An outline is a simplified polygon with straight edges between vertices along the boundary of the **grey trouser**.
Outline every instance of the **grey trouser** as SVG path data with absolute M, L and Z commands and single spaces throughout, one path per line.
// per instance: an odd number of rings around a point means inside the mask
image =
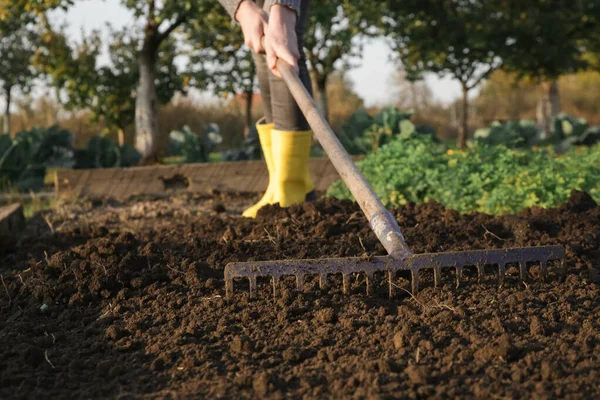
M 296 131 L 309 130 L 310 128 L 306 120 L 283 80 L 275 76 L 268 67 L 266 61 L 266 56 L 263 54 L 257 54 L 253 52 L 253 56 L 257 69 L 257 74 L 259 82 L 259 86 L 263 101 L 266 123 L 274 123 L 274 128 L 278 130 L 289 131 Z M 309 73 L 306 64 L 306 58 L 303 49 L 303 38 L 306 26 L 310 0 L 303 0 L 301 3 L 301 12 L 296 24 L 296 32 L 298 40 L 298 47 L 301 56 L 298 62 L 301 80 L 308 91 L 312 94 L 312 87 Z M 263 7 L 265 2 L 264 0 L 255 0 L 259 6 Z

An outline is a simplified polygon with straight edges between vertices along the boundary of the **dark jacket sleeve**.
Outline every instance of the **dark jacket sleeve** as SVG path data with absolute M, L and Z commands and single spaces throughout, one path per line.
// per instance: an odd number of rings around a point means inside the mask
M 292 9 L 296 12 L 299 17 L 300 13 L 301 5 L 301 0 L 266 0 L 265 5 L 265 9 L 269 10 L 272 5 L 279 4 L 286 6 Z M 231 17 L 235 19 L 235 14 L 238 10 L 240 3 L 244 0 L 219 0 L 219 1 L 227 11 Z

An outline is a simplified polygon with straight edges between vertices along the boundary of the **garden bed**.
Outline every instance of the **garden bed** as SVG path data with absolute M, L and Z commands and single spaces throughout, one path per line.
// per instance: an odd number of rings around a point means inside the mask
M 241 284 L 232 302 L 224 300 L 223 267 L 230 261 L 384 254 L 355 203 L 329 199 L 286 209 L 267 207 L 255 221 L 242 218 L 239 213 L 256 199 L 256 195 L 186 194 L 164 198 L 141 197 L 121 202 L 83 202 L 61 205 L 30 220 L 21 243 L 0 258 L 0 398 L 139 398 L 285 398 L 417 398 L 432 396 L 439 398 L 596 398 L 600 396 L 600 311 L 598 273 L 600 266 L 600 208 L 589 196 L 575 191 L 566 204 L 554 209 L 528 209 L 515 216 L 492 217 L 481 214 L 462 216 L 435 203 L 405 205 L 394 212 L 414 252 L 458 250 L 553 244 L 566 246 L 568 275 L 565 280 L 556 274 L 547 282 L 520 282 L 514 269 L 501 288 L 491 279 L 479 284 L 473 273 L 459 289 L 449 281 L 440 289 L 426 288 L 414 297 L 402 292 L 393 300 L 380 293 L 366 297 L 361 280 L 353 280 L 353 295 L 341 295 L 341 284 L 300 294 L 287 286 L 278 299 L 271 298 L 266 287 L 258 299 L 251 300 Z

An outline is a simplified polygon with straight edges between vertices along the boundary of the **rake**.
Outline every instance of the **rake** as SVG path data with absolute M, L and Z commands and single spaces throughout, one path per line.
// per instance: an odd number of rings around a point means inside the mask
M 348 293 L 350 289 L 350 277 L 359 274 L 366 276 L 366 289 L 368 294 L 372 292 L 375 273 L 383 273 L 387 275 L 390 297 L 394 296 L 395 288 L 394 279 L 400 271 L 409 271 L 411 276 L 411 287 L 413 294 L 419 290 L 419 275 L 424 270 L 433 270 L 435 288 L 441 283 L 442 268 L 455 268 L 458 287 L 465 267 L 476 267 L 480 280 L 486 266 L 497 266 L 499 282 L 503 282 L 508 266 L 518 266 L 521 280 L 528 278 L 528 266 L 539 265 L 539 276 L 543 279 L 547 276 L 548 264 L 556 261 L 564 268 L 565 252 L 563 246 L 545 246 L 434 253 L 414 254 L 407 245 L 395 218 L 385 207 L 372 188 L 358 169 L 322 115 L 305 87 L 286 62 L 280 59 L 277 63 L 277 68 L 317 138 L 330 160 L 356 200 L 369 222 L 370 227 L 387 252 L 387 256 L 364 258 L 333 258 L 315 259 L 235 262 L 227 264 L 224 271 L 227 298 L 232 299 L 234 288 L 234 279 L 239 278 L 248 278 L 250 297 L 254 296 L 257 290 L 257 281 L 259 277 L 271 279 L 274 293 L 276 297 L 281 279 L 288 276 L 295 277 L 297 289 L 303 291 L 307 277 L 319 277 L 319 287 L 324 288 L 330 275 L 342 275 L 343 292 Z

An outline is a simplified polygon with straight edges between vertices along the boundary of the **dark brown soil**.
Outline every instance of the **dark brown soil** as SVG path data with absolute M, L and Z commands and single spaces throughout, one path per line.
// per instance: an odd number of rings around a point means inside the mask
M 479 214 L 462 216 L 437 204 L 408 205 L 394 212 L 414 252 L 493 248 L 530 245 L 559 244 L 566 246 L 568 274 L 565 280 L 555 274 L 548 282 L 520 282 L 514 270 L 501 288 L 492 279 L 478 284 L 473 274 L 458 290 L 449 280 L 441 289 L 425 288 L 414 298 L 403 292 L 391 301 L 381 293 L 366 297 L 360 278 L 353 281 L 353 295 L 343 295 L 335 282 L 330 289 L 296 293 L 290 284 L 276 300 L 263 288 L 259 299 L 251 300 L 241 284 L 230 304 L 224 298 L 223 267 L 230 261 L 375 255 L 384 254 L 355 204 L 328 199 L 287 209 L 265 208 L 256 220 L 243 219 L 238 213 L 255 198 L 229 195 L 171 197 L 167 199 L 135 199 L 125 203 L 83 203 L 66 205 L 31 220 L 23 240 L 0 259 L 0 398 L 362 398 L 600 398 L 600 311 L 598 273 L 600 266 L 600 208 L 586 194 L 575 192 L 564 206 L 549 210 L 531 209 L 514 216 L 495 218 Z

